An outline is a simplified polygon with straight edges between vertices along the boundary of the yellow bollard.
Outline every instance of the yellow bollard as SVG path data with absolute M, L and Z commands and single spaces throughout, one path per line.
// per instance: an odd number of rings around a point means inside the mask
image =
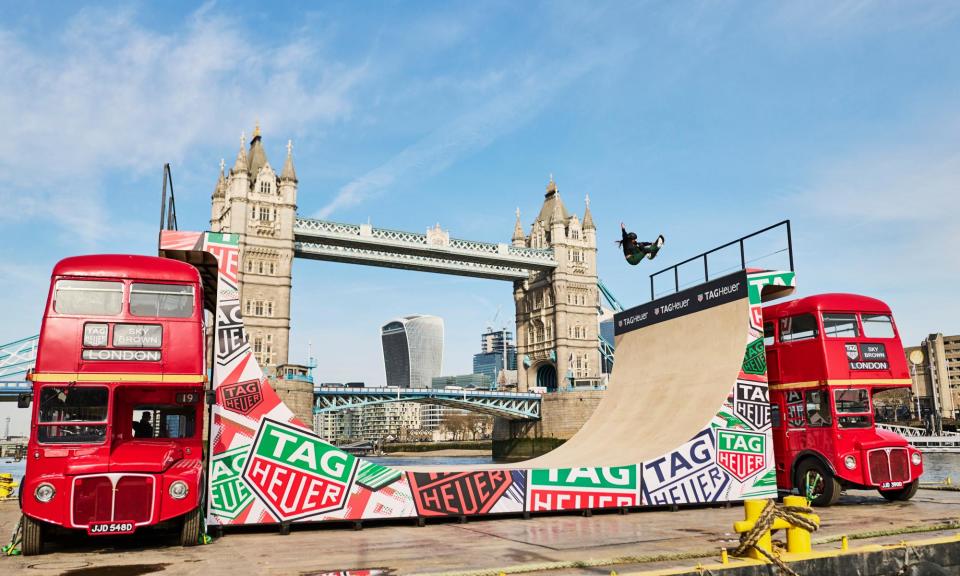
M 849 547 L 848 538 L 845 534 L 841 539 L 841 550 L 844 551 L 848 551 Z
M 948 476 L 946 479 L 945 484 L 948 486 L 952 486 L 952 476 Z
M 744 505 L 745 516 L 744 523 L 748 530 L 753 528 L 767 504 L 767 500 L 745 500 Z M 772 539 L 769 529 L 757 541 L 756 547 L 760 548 L 767 552 L 772 552 Z M 754 559 L 766 561 L 766 557 L 756 550 L 752 548 L 748 551 L 748 556 Z
M 721 548 L 721 564 L 725 564 L 723 565 L 729 564 L 729 559 L 728 552 L 726 548 Z
M 811 542 L 811 536 L 810 532 L 803 528 L 790 526 L 787 530 L 787 551 L 790 553 L 808 553 L 812 551 Z M 801 496 L 785 496 L 783 502 L 784 506 L 797 506 L 802 507 L 807 505 L 807 501 L 805 497 Z M 805 518 L 809 518 L 813 515 L 807 514 L 802 514 Z

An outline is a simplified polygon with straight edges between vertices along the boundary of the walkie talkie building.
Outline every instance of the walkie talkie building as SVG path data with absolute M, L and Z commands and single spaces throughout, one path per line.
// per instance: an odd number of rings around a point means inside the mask
M 404 388 L 430 388 L 432 378 L 441 374 L 443 350 L 443 337 L 444 327 L 442 318 L 426 315 L 412 315 L 390 321 L 381 328 L 381 333 L 387 386 L 394 386 Z

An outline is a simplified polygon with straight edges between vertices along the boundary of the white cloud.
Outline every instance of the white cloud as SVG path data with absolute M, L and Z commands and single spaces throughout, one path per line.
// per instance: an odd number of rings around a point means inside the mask
M 243 28 L 238 22 L 216 15 L 208 4 L 186 18 L 183 26 L 170 32 L 155 32 L 143 25 L 134 11 L 81 10 L 60 33 L 44 41 L 23 39 L 0 26 L 0 121 L 7 133 L 0 141 L 0 170 L 8 183 L 0 193 L 0 202 L 18 209 L 5 211 L 0 219 L 22 222 L 35 218 L 50 218 L 59 227 L 89 237 L 109 220 L 102 184 L 112 171 L 122 171 L 131 177 L 157 172 L 164 161 L 180 161 L 201 147 L 223 143 L 224 132 L 259 120 L 273 132 L 300 133 L 304 126 L 334 122 L 351 114 L 350 92 L 365 75 L 366 64 L 349 65 L 323 58 L 319 41 L 295 37 L 279 43 Z
M 913 343 L 932 331 L 960 332 L 960 305 L 952 295 L 960 279 L 960 227 L 957 223 L 960 202 L 960 111 L 927 111 L 917 130 L 885 139 L 883 144 L 868 144 L 823 168 L 809 187 L 788 199 L 792 211 L 800 212 L 806 232 L 796 243 L 802 250 L 803 267 L 813 272 L 817 291 L 856 291 L 884 298 L 897 314 L 904 342 Z
M 356 205 L 392 186 L 401 178 L 422 178 L 439 172 L 471 153 L 483 148 L 503 135 L 519 127 L 536 116 L 567 86 L 599 66 L 613 62 L 628 49 L 628 44 L 612 41 L 579 52 L 571 58 L 553 58 L 548 61 L 529 59 L 517 63 L 505 69 L 484 73 L 478 72 L 463 80 L 472 88 L 480 86 L 491 96 L 476 108 L 460 115 L 452 121 L 432 131 L 385 162 L 341 187 L 334 198 L 313 215 L 318 218 L 327 218 L 336 211 Z

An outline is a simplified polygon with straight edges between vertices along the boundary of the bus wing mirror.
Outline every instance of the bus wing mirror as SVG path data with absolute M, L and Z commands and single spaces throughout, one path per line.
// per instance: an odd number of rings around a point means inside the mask
M 22 393 L 18 395 L 17 402 L 17 408 L 29 408 L 32 400 L 32 393 Z
M 206 390 L 205 395 L 206 405 L 212 405 L 216 403 L 216 392 L 213 390 Z

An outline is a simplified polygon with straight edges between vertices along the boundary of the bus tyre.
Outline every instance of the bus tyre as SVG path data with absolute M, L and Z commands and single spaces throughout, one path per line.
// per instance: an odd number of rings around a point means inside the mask
M 889 501 L 908 501 L 915 495 L 918 489 L 919 482 L 915 480 L 899 490 L 883 490 L 878 492 Z
M 829 469 L 817 460 L 810 459 L 801 463 L 797 471 L 797 484 L 801 495 L 808 497 L 814 506 L 823 507 L 831 506 L 837 502 L 841 493 L 841 486 Z
M 21 551 L 24 556 L 32 556 L 42 554 L 43 536 L 43 524 L 23 514 L 22 519 L 22 534 Z
M 185 547 L 194 546 L 198 545 L 200 539 L 202 522 L 201 509 L 199 506 L 184 516 L 181 532 L 181 545 Z

